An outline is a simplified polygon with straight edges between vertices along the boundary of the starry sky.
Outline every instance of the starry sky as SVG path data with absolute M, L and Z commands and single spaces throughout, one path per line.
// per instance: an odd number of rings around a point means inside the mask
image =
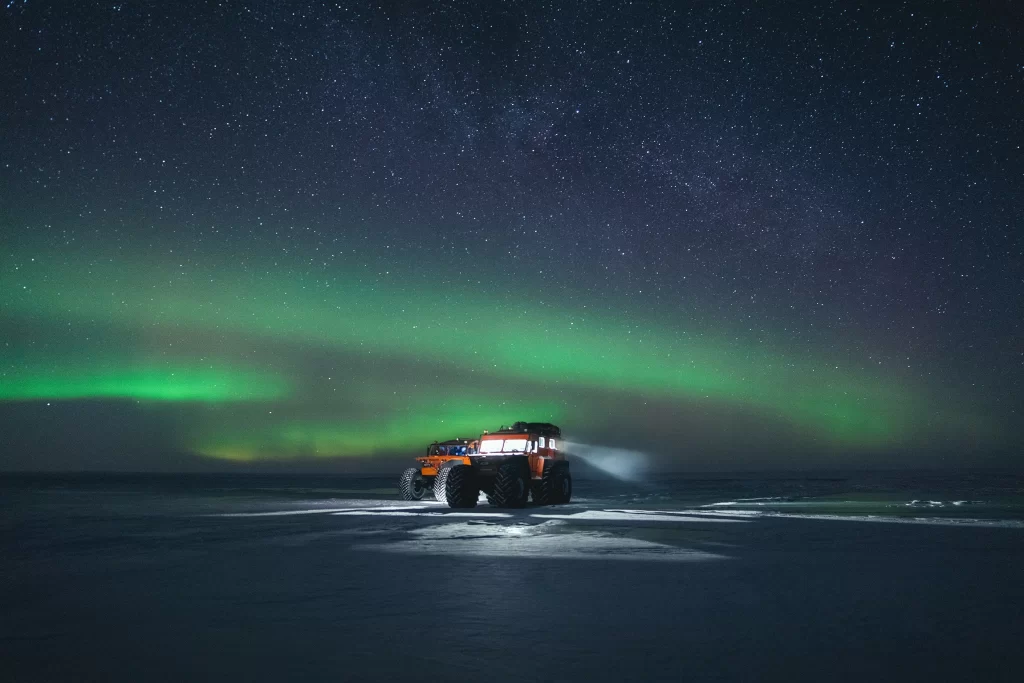
M 472 435 L 519 419 L 557 422 L 572 440 L 644 451 L 663 470 L 1021 466 L 1024 374 L 1024 50 L 1021 9 L 998 2 L 809 3 L 511 2 L 48 2 L 4 0 L 0 19 L 0 469 L 389 471 L 436 439 Z

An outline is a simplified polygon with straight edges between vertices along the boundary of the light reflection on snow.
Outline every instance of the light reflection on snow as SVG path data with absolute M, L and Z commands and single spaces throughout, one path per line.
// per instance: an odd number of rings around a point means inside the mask
M 693 522 L 712 523 L 733 522 L 742 523 L 748 520 L 721 516 L 697 515 L 675 512 L 648 511 L 604 510 L 587 510 L 569 514 L 554 514 L 534 513 L 530 517 L 544 519 L 591 521 L 618 521 Z
M 312 509 L 286 510 L 258 512 L 222 513 L 209 516 L 242 518 L 251 517 L 270 517 L 321 514 L 335 513 L 350 510 L 352 508 L 316 508 Z
M 397 511 L 415 511 L 430 512 L 447 508 L 434 501 L 421 503 L 414 505 L 396 504 L 392 501 L 368 500 L 357 500 L 344 507 L 315 507 L 280 510 L 222 513 L 206 516 L 223 517 L 269 517 L 303 515 L 342 513 L 360 511 L 372 512 L 385 510 L 390 512 Z
M 465 512 L 459 511 L 441 512 L 429 510 L 410 511 L 406 510 L 363 510 L 353 510 L 333 511 L 332 514 L 339 516 L 396 516 L 419 517 L 432 517 L 436 518 L 453 517 L 496 518 L 511 518 L 513 514 L 498 512 Z
M 575 501 L 572 505 L 553 507 L 530 507 L 519 510 L 502 510 L 485 505 L 471 510 L 452 510 L 435 501 L 422 501 L 413 503 L 384 500 L 351 500 L 349 506 L 337 507 L 338 500 L 333 500 L 334 506 L 324 505 L 320 507 L 308 500 L 302 508 L 223 513 L 204 516 L 241 518 L 284 517 L 308 515 L 333 515 L 343 517 L 400 517 L 436 520 L 445 518 L 504 519 L 593 522 L 732 523 L 747 523 L 761 519 L 788 519 L 951 526 L 995 527 L 1024 528 L 1024 521 L 941 517 L 912 517 L 888 515 L 862 515 L 785 512 L 767 509 L 747 510 L 731 507 L 737 501 L 702 506 L 698 508 L 660 509 L 598 508 L 594 506 L 585 506 Z
M 357 545 L 357 549 L 391 553 L 465 556 L 592 560 L 697 562 L 728 559 L 725 555 L 617 535 L 599 531 L 572 531 L 565 528 L 561 520 L 553 520 L 540 524 L 494 525 L 466 522 L 438 525 L 409 531 L 411 538 L 389 542 Z

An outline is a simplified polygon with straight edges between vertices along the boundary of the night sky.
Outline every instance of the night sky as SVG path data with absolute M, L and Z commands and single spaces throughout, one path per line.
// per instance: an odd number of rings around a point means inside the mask
M 55 2 L 3 0 L 0 26 L 0 470 L 95 469 L 137 470 L 261 468 L 387 470 L 436 439 L 473 435 L 519 419 L 557 422 L 572 440 L 647 451 L 661 468 L 681 470 L 1022 465 L 1024 401 L 1024 19 L 1019 8 L 992 2 L 850 3 L 380 2 Z

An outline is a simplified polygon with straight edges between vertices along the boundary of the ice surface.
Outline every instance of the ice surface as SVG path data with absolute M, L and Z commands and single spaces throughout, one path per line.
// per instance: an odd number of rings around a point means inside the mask
M 726 559 L 722 555 L 632 538 L 606 532 L 584 531 L 567 532 L 566 527 L 554 521 L 538 524 L 486 525 L 463 522 L 411 530 L 410 539 L 356 546 L 360 549 L 390 552 L 463 556 L 512 557 L 525 558 L 648 561 L 701 561 Z
M 999 507 L 975 491 L 905 495 L 862 503 L 871 514 L 830 514 L 821 510 L 856 510 L 857 498 L 841 497 L 813 505 L 789 496 L 756 495 L 773 485 L 743 481 L 737 490 L 694 496 L 691 489 L 630 490 L 603 483 L 577 482 L 578 497 L 567 506 L 454 510 L 433 502 L 410 503 L 366 492 L 383 488 L 379 482 L 347 481 L 335 489 L 321 483 L 199 486 L 133 480 L 116 484 L 103 480 L 95 485 L 8 485 L 0 490 L 0 653 L 5 681 L 349 680 L 516 681 L 924 680 L 1018 681 L 1024 662 L 1020 608 L 1024 601 L 1024 532 L 1018 519 L 977 517 Z M 913 500 L 987 501 L 963 506 L 905 507 Z
M 829 521 L 836 521 L 866 523 L 909 524 L 942 526 L 980 527 L 1024 529 L 1024 520 L 1008 520 L 965 518 L 923 517 L 905 517 L 870 515 L 841 515 L 819 514 L 779 513 L 763 513 L 767 517 Z
M 745 520 L 734 518 L 713 518 L 708 515 L 700 516 L 689 514 L 683 511 L 663 510 L 640 511 L 622 510 L 609 510 L 588 510 L 572 513 L 535 513 L 530 516 L 540 519 L 559 519 L 579 521 L 668 522 L 740 522 Z

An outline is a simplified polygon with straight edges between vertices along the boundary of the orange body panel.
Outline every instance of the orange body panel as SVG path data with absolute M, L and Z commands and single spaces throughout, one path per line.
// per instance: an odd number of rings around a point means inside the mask
M 452 461 L 458 461 L 467 465 L 472 464 L 468 456 L 452 456 L 432 455 L 417 458 L 421 465 L 421 474 L 424 476 L 436 476 L 438 470 L 445 462 Z
M 538 479 L 542 477 L 545 458 L 538 454 L 530 454 L 528 459 L 532 479 Z

